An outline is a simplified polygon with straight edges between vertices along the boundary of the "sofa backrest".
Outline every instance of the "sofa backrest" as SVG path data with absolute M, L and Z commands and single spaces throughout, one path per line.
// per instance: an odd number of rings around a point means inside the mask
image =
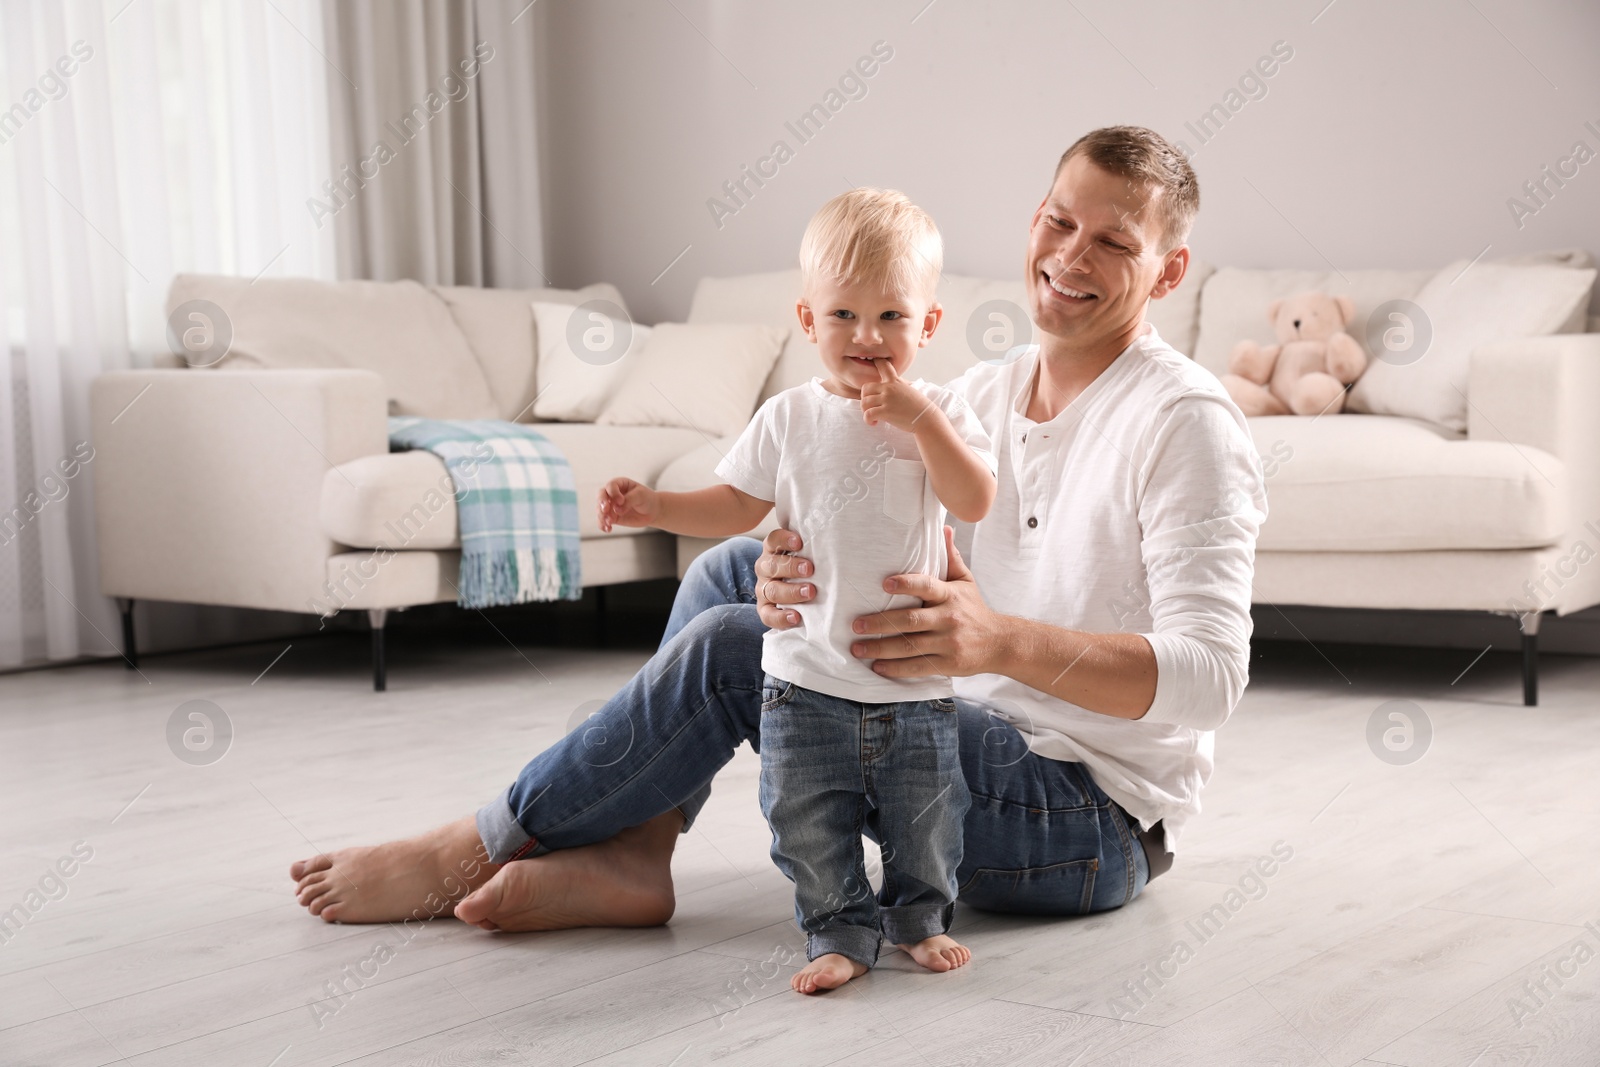
M 1366 347 L 1365 325 L 1373 311 L 1390 300 L 1412 300 L 1444 266 L 1431 268 L 1412 270 L 1370 269 L 1320 270 L 1219 268 L 1206 283 L 1200 304 L 1197 336 L 1191 353 L 1196 361 L 1220 377 L 1227 372 L 1228 357 L 1242 339 L 1267 344 L 1277 341 L 1266 313 L 1273 300 L 1309 290 L 1352 296 L 1356 311 L 1346 330 Z M 1486 261 L 1518 266 L 1560 266 L 1581 269 L 1594 266 L 1593 256 L 1581 249 L 1560 249 L 1500 257 Z M 1585 308 L 1579 306 L 1571 319 L 1557 333 L 1582 332 L 1591 328 Z M 1591 294 L 1591 300 L 1600 300 L 1600 295 Z
M 219 368 L 354 368 L 374 371 L 384 379 L 391 414 L 469 419 L 494 417 L 495 405 L 480 364 L 442 299 L 417 282 L 325 281 L 301 278 L 261 278 L 181 274 L 175 277 L 168 293 L 168 316 L 191 300 L 209 301 L 224 312 L 233 338 L 226 355 L 213 365 Z
M 253 282 L 241 277 L 179 274 L 168 293 L 168 315 L 190 300 L 206 300 L 223 309 L 233 336 L 229 353 L 214 365 L 223 368 L 355 368 L 376 371 L 385 382 L 391 414 L 460 419 L 501 418 L 531 421 L 528 410 L 536 393 L 536 339 L 531 302 L 574 304 L 603 299 L 626 310 L 621 293 L 612 284 L 595 284 L 579 290 L 536 289 L 520 290 L 424 285 L 408 280 L 389 282 L 264 278 Z
M 981 359 L 992 355 L 997 340 L 1001 346 L 1035 341 L 1026 311 L 1027 303 L 1023 280 L 985 279 L 946 273 L 939 282 L 938 297 L 945 313 L 932 341 L 917 357 L 915 376 L 941 384 L 955 379 Z M 800 271 L 793 270 L 700 280 L 688 316 L 689 323 L 732 322 L 756 323 L 789 329 L 789 336 L 761 395 L 762 401 L 821 373 L 814 346 L 799 329 L 795 307 L 800 291 Z M 1201 288 L 1213 270 L 1205 264 L 1194 263 L 1180 287 L 1162 300 L 1149 302 L 1146 314 L 1163 338 L 1180 351 L 1190 352 L 1198 319 Z

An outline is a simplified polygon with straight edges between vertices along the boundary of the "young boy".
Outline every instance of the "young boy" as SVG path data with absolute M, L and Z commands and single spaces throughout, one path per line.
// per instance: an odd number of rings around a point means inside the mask
M 625 477 L 600 490 L 600 525 L 651 526 L 688 536 L 730 536 L 754 528 L 775 505 L 779 524 L 799 534 L 815 567 L 816 596 L 798 610 L 802 626 L 765 634 L 762 663 L 766 676 L 760 733 L 762 807 L 773 832 L 772 858 L 796 886 L 796 920 L 808 936 L 808 964 L 791 982 L 803 994 L 837 987 L 874 965 L 885 936 L 929 970 L 946 971 L 967 962 L 971 953 L 948 936 L 969 797 L 958 757 L 957 721 L 949 678 L 885 679 L 850 653 L 856 617 L 921 602 L 881 592 L 884 578 L 901 573 L 945 574 L 944 512 L 971 523 L 985 516 L 997 491 L 990 442 L 974 415 L 947 389 L 903 377 L 943 315 L 934 298 L 943 245 L 931 218 L 898 192 L 859 188 L 833 199 L 810 222 L 800 249 L 804 294 L 797 305 L 801 328 L 818 349 L 827 376 L 784 392 L 765 403 L 716 471 L 726 483 L 692 493 L 659 493 Z M 860 836 L 866 827 L 883 847 L 883 889 L 875 901 L 865 872 Z

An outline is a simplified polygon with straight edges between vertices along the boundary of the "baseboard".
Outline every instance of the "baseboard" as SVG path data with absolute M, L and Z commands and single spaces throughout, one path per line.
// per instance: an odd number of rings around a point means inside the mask
M 1253 605 L 1254 640 L 1306 640 L 1356 644 L 1456 648 L 1514 650 L 1520 647 L 1520 630 L 1514 618 L 1483 612 L 1390 610 L 1262 605 Z M 1559 618 L 1550 612 L 1542 618 L 1538 637 L 1540 652 L 1600 655 L 1600 606 Z

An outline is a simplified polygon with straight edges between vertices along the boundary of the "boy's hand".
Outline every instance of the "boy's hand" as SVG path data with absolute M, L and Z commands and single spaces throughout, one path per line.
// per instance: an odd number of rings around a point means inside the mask
M 863 414 L 867 425 L 875 425 L 881 421 L 907 432 L 916 432 L 918 421 L 934 404 L 911 384 L 901 379 L 889 359 L 875 360 L 881 381 L 862 386 L 860 391 Z
M 599 521 L 602 532 L 610 532 L 614 526 L 643 527 L 652 525 L 659 516 L 660 510 L 659 496 L 654 490 L 629 478 L 621 477 L 612 480 L 602 487 L 599 494 Z

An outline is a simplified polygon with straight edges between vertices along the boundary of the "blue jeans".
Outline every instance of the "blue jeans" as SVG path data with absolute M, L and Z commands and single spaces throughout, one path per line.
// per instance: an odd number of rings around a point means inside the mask
M 479 811 L 476 825 L 492 861 L 503 862 L 601 841 L 675 808 L 682 812 L 687 833 L 708 796 L 713 777 L 745 740 L 759 751 L 764 676 L 760 667 L 763 626 L 755 612 L 753 566 L 762 549 L 752 538 L 734 538 L 699 558 L 682 581 L 661 647 L 637 675 L 583 725 L 532 759 L 506 791 Z M 964 852 L 957 875 L 959 898 L 970 906 L 991 911 L 1043 915 L 1084 914 L 1118 907 L 1136 898 L 1148 879 L 1148 865 L 1129 816 L 1098 787 L 1083 765 L 1037 756 L 1020 732 L 979 704 L 956 700 L 961 759 L 972 802 L 964 821 Z
M 953 700 L 865 704 L 815 692 L 768 675 L 761 710 L 762 762 L 760 800 L 773 834 L 771 857 L 796 886 L 796 922 L 808 936 L 807 959 L 836 952 L 869 968 L 875 965 L 883 940 L 908 945 L 948 931 L 953 915 L 965 815 L 970 801 L 959 758 L 958 716 Z M 875 900 L 864 864 L 861 836 L 865 830 L 882 846 L 883 888 Z

